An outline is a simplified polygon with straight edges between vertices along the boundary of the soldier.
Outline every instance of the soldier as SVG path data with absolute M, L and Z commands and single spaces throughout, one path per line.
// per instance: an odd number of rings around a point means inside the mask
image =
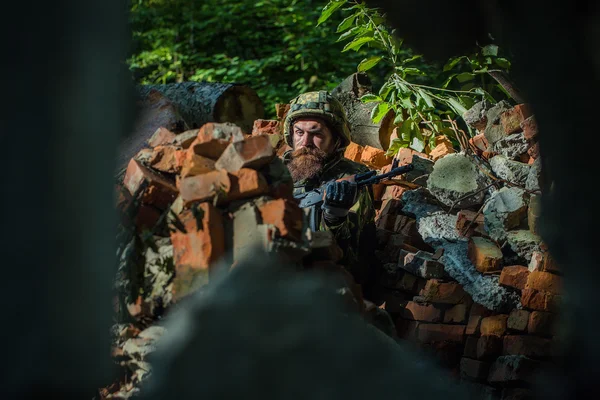
M 370 299 L 374 272 L 370 266 L 375 244 L 375 232 L 373 196 L 371 186 L 357 190 L 357 185 L 347 180 L 335 181 L 359 173 L 370 171 L 367 167 L 344 158 L 344 152 L 350 141 L 350 131 L 343 106 L 326 90 L 301 94 L 291 101 L 289 110 L 284 122 L 284 135 L 286 143 L 293 149 L 284 154 L 283 159 L 290 171 L 294 182 L 294 197 L 312 190 L 328 182 L 323 204 L 306 211 L 311 215 L 315 230 L 330 230 L 345 254 L 341 262 L 362 287 L 365 298 Z

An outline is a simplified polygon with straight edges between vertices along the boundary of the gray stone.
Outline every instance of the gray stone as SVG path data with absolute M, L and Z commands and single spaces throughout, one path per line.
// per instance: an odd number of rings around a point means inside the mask
M 520 295 L 499 285 L 499 276 L 495 275 L 484 275 L 477 271 L 468 256 L 468 242 L 465 240 L 460 240 L 456 242 L 443 242 L 441 246 L 444 250 L 443 256 L 440 259 L 444 266 L 445 272 L 461 284 L 466 292 L 470 294 L 473 300 L 491 310 L 508 313 L 515 308 L 521 308 Z
M 518 230 L 514 231 L 509 231 L 506 236 L 507 244 L 510 248 L 513 251 L 528 262 L 531 261 L 532 253 L 540 250 L 540 244 L 542 240 L 538 235 L 528 230 Z
M 483 212 L 485 223 L 485 229 L 492 239 L 496 240 L 500 240 L 504 239 L 508 230 L 519 227 L 526 215 L 527 211 L 527 195 L 525 191 L 519 188 L 513 187 L 503 187 L 492 195 L 484 207 Z
M 412 160 L 412 164 L 414 169 L 405 174 L 404 179 L 409 182 L 417 184 L 423 186 L 427 185 L 428 176 L 432 173 L 434 166 L 434 161 L 415 155 L 413 155 Z
M 504 101 L 500 101 L 493 107 L 488 111 L 486 115 L 487 119 L 487 125 L 485 129 L 484 134 L 488 143 L 488 149 L 491 150 L 491 146 L 506 135 L 502 126 L 500 122 L 500 116 L 503 112 L 508 110 L 512 108 L 508 102 Z
M 404 258 L 398 265 L 399 267 L 416 276 L 426 279 L 440 279 L 445 277 L 444 266 L 443 264 L 437 261 L 433 260 L 433 254 L 423 251 L 419 251 L 416 253 L 407 253 Z
M 492 106 L 487 100 L 483 100 L 473 105 L 468 111 L 466 111 L 462 116 L 464 121 L 470 126 L 479 130 L 485 128 L 487 124 L 487 112 Z
M 438 211 L 428 216 L 420 218 L 417 224 L 419 233 L 425 242 L 430 243 L 443 239 L 452 241 L 454 240 L 458 240 L 460 236 L 456 229 L 457 215 L 449 214 L 443 211 Z
M 402 201 L 404 204 L 401 211 L 407 215 L 417 219 L 431 214 L 435 212 L 442 211 L 442 207 L 438 203 L 436 199 L 432 197 L 431 193 L 424 188 L 416 189 L 404 192 L 402 196 Z
M 490 159 L 490 164 L 494 173 L 500 178 L 518 185 L 525 186 L 531 166 L 527 164 L 509 159 L 502 155 L 496 155 Z
M 482 190 L 487 184 L 487 179 L 478 169 L 476 165 L 471 158 L 461 153 L 450 154 L 436 161 L 433 171 L 427 182 L 428 190 L 442 203 L 446 205 L 461 208 L 482 204 L 486 192 Z
M 537 158 L 530 167 L 528 174 L 526 178 L 525 187 L 528 190 L 535 191 L 539 191 L 541 188 L 540 184 L 541 170 L 542 165 L 541 164 L 541 159 Z
M 528 210 L 528 224 L 530 231 L 538 235 L 540 234 L 539 229 L 539 221 L 541 213 L 541 199 L 540 195 L 532 195 L 530 198 Z
M 525 154 L 530 146 L 528 142 L 525 138 L 522 132 L 518 132 L 504 137 L 499 140 L 492 145 L 491 146 L 491 150 L 496 153 L 501 154 L 505 156 L 510 159 L 517 159 L 520 155 Z

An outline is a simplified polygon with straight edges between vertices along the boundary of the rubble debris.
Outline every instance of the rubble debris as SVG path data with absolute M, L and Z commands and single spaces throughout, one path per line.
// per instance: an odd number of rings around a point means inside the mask
M 530 165 L 517 161 L 511 160 L 502 155 L 497 155 L 492 157 L 489 162 L 494 173 L 500 178 L 517 185 L 525 186 L 529 174 L 531 169 Z
M 485 229 L 491 238 L 497 241 L 504 239 L 508 230 L 518 228 L 527 215 L 528 203 L 527 195 L 525 191 L 516 187 L 504 187 L 494 193 L 486 203 L 483 210 Z

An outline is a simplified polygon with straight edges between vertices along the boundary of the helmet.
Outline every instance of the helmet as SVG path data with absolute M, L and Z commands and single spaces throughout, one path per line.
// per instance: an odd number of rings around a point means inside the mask
M 290 103 L 290 108 L 286 116 L 284 123 L 284 136 L 286 143 L 293 148 L 293 142 L 292 138 L 293 134 L 292 129 L 294 121 L 301 117 L 318 117 L 324 119 L 328 124 L 333 133 L 336 133 L 341 140 L 341 144 L 339 150 L 344 149 L 350 144 L 351 139 L 349 126 L 343 106 L 339 101 L 326 91 L 316 91 L 302 94 L 293 99 Z

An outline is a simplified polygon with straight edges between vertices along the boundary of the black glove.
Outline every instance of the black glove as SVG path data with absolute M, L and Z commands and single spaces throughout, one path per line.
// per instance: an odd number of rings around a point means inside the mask
M 333 181 L 326 184 L 324 202 L 322 206 L 325 220 L 330 223 L 333 222 L 339 222 L 346 217 L 350 209 L 356 201 L 358 191 L 356 183 L 345 181 Z

